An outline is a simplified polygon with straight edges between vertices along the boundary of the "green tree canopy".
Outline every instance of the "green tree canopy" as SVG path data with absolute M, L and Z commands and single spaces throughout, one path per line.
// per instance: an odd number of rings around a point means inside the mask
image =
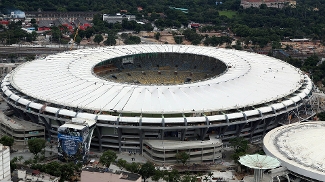
M 161 36 L 160 32 L 158 32 L 154 34 L 155 39 L 158 40 L 159 40 Z
M 61 39 L 62 35 L 62 34 L 59 28 L 57 27 L 51 27 L 51 32 L 52 36 L 51 37 L 51 41 L 56 42 L 57 42 Z
M 41 138 L 32 138 L 34 139 L 29 139 L 28 142 L 29 151 L 35 155 L 35 156 L 42 151 L 43 148 L 44 150 L 45 146 L 46 140 Z
M 249 147 L 248 146 L 248 141 L 246 140 L 242 137 L 238 137 L 230 139 L 229 143 L 233 146 L 235 150 L 233 156 L 232 156 L 235 161 L 238 162 L 240 156 L 242 156 L 248 153 L 247 152 L 247 151 Z
M 145 182 L 147 178 L 148 178 L 154 175 L 155 173 L 155 168 L 153 164 L 154 163 L 148 162 L 146 162 L 146 163 L 142 165 L 140 170 L 139 173 L 142 177 L 142 178 L 144 181 Z
M 165 173 L 165 174 L 163 178 L 163 179 L 168 182 L 176 182 L 180 180 L 180 176 L 179 172 L 175 169 L 172 170 L 172 171 Z
M 127 164 L 127 161 L 121 158 L 117 160 L 117 166 L 121 169 L 119 170 L 123 170 L 123 168 L 125 168 Z
M 127 170 L 134 173 L 138 173 L 141 168 L 140 164 L 135 162 L 130 163 L 132 164 L 128 163 L 126 166 L 126 170 Z
M 7 146 L 12 147 L 12 146 L 14 143 L 14 138 L 10 137 L 5 135 L 6 136 L 2 136 L 0 139 L 0 143 L 4 145 L 5 146 Z
M 128 36 L 124 41 L 123 40 L 124 44 L 139 44 L 141 41 L 140 37 L 136 36 L 133 36 L 132 35 Z
M 178 152 L 175 156 L 175 158 L 176 158 L 178 162 L 181 162 L 184 166 L 188 160 L 190 157 L 190 156 L 187 152 L 183 151 L 182 152 Z
M 183 41 L 183 37 L 179 35 L 175 35 L 174 38 L 174 39 L 176 43 L 177 44 L 181 44 Z
M 115 33 L 113 32 L 109 32 L 107 38 L 103 43 L 105 44 L 103 45 L 111 46 L 116 45 L 116 38 L 117 38 Z
M 150 178 L 154 181 L 158 181 L 164 177 L 164 171 L 162 171 L 158 169 L 156 171 L 155 169 L 154 175 Z
M 95 42 L 98 44 L 104 40 L 103 36 L 100 34 L 96 34 L 94 39 L 94 43 Z
M 325 121 L 325 112 L 320 112 L 322 113 L 318 113 L 317 116 L 319 119 L 319 120 L 324 121 Z
M 99 162 L 106 166 L 107 167 L 109 167 L 111 163 L 115 161 L 117 158 L 117 156 L 115 152 L 111 150 L 108 150 L 104 152 L 100 158 Z

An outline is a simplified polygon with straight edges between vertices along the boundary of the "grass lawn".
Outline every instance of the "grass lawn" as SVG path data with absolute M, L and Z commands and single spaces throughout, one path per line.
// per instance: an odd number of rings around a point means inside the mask
M 219 12 L 219 16 L 223 15 L 229 18 L 234 18 L 232 17 L 236 15 L 236 11 L 217 11 Z

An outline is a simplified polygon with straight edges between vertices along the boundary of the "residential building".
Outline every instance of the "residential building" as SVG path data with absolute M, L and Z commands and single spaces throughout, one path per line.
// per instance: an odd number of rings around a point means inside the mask
M 91 27 L 91 23 L 84 18 L 82 17 L 77 18 L 74 22 L 74 23 L 77 27 L 79 24 L 79 29 L 82 30 L 84 30 L 88 28 L 89 27 Z
M 37 20 L 35 21 L 46 20 L 55 20 L 59 18 L 61 18 L 65 19 L 69 21 L 73 21 L 80 17 L 82 17 L 87 20 L 89 21 L 93 20 L 93 16 L 100 13 L 101 12 L 56 12 L 49 11 L 44 12 L 35 11 L 31 12 L 26 12 L 26 18 L 35 19 Z
M 42 172 L 28 168 L 26 169 L 17 169 L 13 172 L 11 180 L 14 182 L 28 181 L 32 181 L 32 182 L 36 181 L 49 182 L 58 182 L 60 178 L 58 177 L 52 176 L 48 174 L 44 173 L 40 173 Z
M 128 172 L 120 171 L 122 172 L 117 172 L 113 173 L 112 170 L 111 170 L 107 168 L 102 168 L 84 167 L 81 173 L 81 182 L 95 182 L 93 181 L 100 182 L 141 182 L 142 180 L 141 176 L 138 174 L 136 174 Z
M 127 19 L 129 21 L 136 20 L 136 16 L 134 15 L 122 15 L 118 13 L 119 14 L 114 15 L 110 15 L 106 14 L 103 15 L 103 21 L 107 21 L 109 23 L 118 23 L 116 22 L 122 23 L 123 18 L 124 19 Z
M 77 18 L 71 22 L 70 23 L 67 19 L 61 18 L 56 19 L 52 20 L 40 20 L 38 24 L 38 31 L 47 31 L 51 30 L 52 25 L 53 26 L 57 26 L 61 25 L 67 27 L 68 32 L 69 31 L 73 31 L 79 24 L 79 29 L 84 30 L 88 27 L 91 27 L 91 23 L 84 18 L 83 17 L 79 17 Z
M 268 7 L 278 8 L 282 8 L 288 5 L 290 6 L 294 6 L 296 5 L 296 1 L 290 0 L 241 0 L 241 4 L 239 5 L 243 6 L 244 10 L 246 8 L 255 7 L 259 8 L 262 4 L 264 4 Z
M 40 20 L 38 24 L 38 31 L 47 31 L 51 30 L 51 27 L 54 26 L 53 20 Z
M 10 22 L 7 20 L 0 20 L 0 24 L 6 26 L 8 26 Z
M 54 21 L 54 25 L 58 26 L 61 25 L 67 27 L 68 30 L 72 32 L 75 26 L 76 25 L 72 22 L 69 22 L 67 19 L 59 18 Z
M 7 146 L 3 146 L 0 142 L 0 181 L 10 181 L 11 177 L 10 168 L 10 148 Z

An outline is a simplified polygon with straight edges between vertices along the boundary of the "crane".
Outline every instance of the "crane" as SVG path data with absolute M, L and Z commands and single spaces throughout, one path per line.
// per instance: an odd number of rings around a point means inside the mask
M 71 45 L 70 50 L 72 50 L 74 44 L 77 36 L 78 34 L 79 29 L 80 27 L 80 23 L 78 23 L 78 24 L 75 35 L 74 36 L 73 41 Z

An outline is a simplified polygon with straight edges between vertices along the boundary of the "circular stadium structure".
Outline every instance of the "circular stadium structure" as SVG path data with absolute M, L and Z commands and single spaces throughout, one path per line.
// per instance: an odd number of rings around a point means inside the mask
M 101 150 L 105 148 L 115 149 L 121 151 L 131 151 L 142 152 L 143 140 L 204 140 L 210 137 L 216 137 L 226 141 L 237 136 L 241 136 L 253 141 L 259 140 L 268 131 L 287 121 L 311 115 L 309 102 L 313 87 L 310 78 L 298 69 L 280 60 L 263 55 L 241 51 L 209 47 L 177 45 L 160 45 L 134 45 L 75 50 L 52 55 L 26 63 L 16 68 L 3 79 L 1 86 L 2 97 L 15 112 L 19 116 L 32 122 L 41 123 L 46 127 L 47 137 L 52 139 L 56 138 L 57 128 L 61 125 L 75 117 L 96 120 L 96 125 L 91 145 Z
M 274 157 L 281 161 L 281 165 L 287 168 L 290 172 L 292 174 L 308 181 L 324 181 L 325 177 L 325 163 L 324 161 L 325 155 L 323 151 L 324 147 L 323 142 L 324 141 L 325 123 L 323 122 L 306 122 L 304 123 L 297 123 L 276 128 L 267 133 L 263 140 L 263 147 L 266 154 Z

